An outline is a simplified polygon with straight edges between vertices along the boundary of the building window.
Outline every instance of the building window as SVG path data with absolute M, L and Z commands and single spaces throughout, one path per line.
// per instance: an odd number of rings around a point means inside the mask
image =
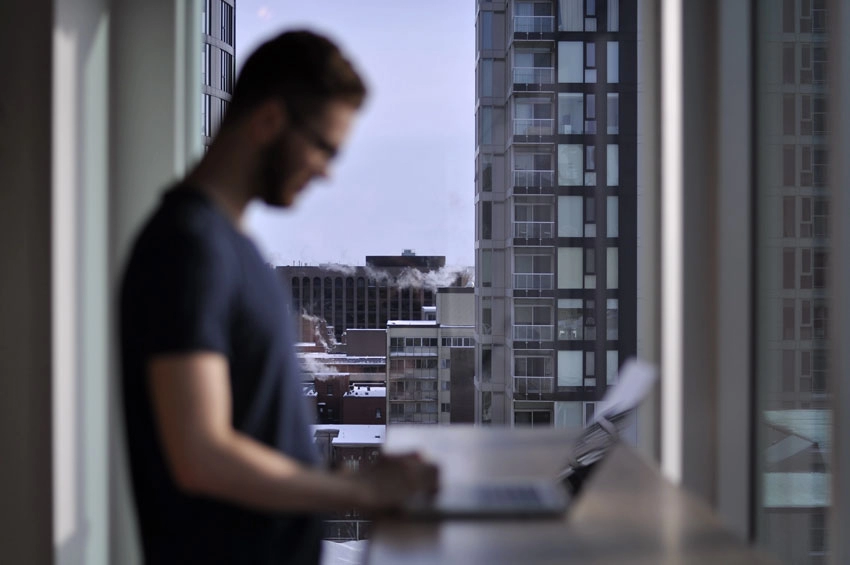
M 376 408 L 375 413 L 375 419 L 378 420 L 382 419 L 382 412 L 381 408 Z
M 611 386 L 616 385 L 618 381 L 619 371 L 619 352 L 616 350 L 608 350 L 606 353 L 606 385 Z
M 234 34 L 233 7 L 222 0 L 220 7 L 221 7 L 220 14 L 221 32 L 220 39 L 229 45 L 233 46 L 234 40 Z
M 547 427 L 551 427 L 551 412 L 547 411 L 529 411 L 524 410 L 520 411 L 515 411 L 514 418 L 514 422 L 516 426 Z
M 794 43 L 783 43 L 782 60 L 782 70 L 783 84 L 790 85 L 795 84 L 796 51 Z
M 606 199 L 606 223 L 607 237 L 612 238 L 619 237 L 619 205 L 617 196 L 608 196 Z
M 493 12 L 489 11 L 485 11 L 481 13 L 481 30 L 480 41 L 481 49 L 494 49 L 493 19 Z
M 619 82 L 619 42 L 607 42 L 607 82 L 610 84 L 614 84 Z
M 783 197 L 783 217 L 782 221 L 783 237 L 796 237 L 796 199 L 792 196 Z
M 583 301 L 580 299 L 558 299 L 558 339 L 567 341 L 583 339 Z
M 618 299 L 607 299 L 606 320 L 606 336 L 608 340 L 615 340 L 619 339 L 618 330 L 619 323 L 618 308 Z
M 484 155 L 481 159 L 482 163 L 481 174 L 481 191 L 488 192 L 492 191 L 492 179 L 493 159 L 492 155 Z
M 782 256 L 782 273 L 783 289 L 789 290 L 795 288 L 795 249 L 791 248 L 784 248 Z
M 606 256 L 607 260 L 606 287 L 608 289 L 617 289 L 619 279 L 618 275 L 619 259 L 618 248 L 614 247 L 608 247 Z
M 482 59 L 479 66 L 479 80 L 480 96 L 485 97 L 489 97 L 494 95 L 493 83 L 493 59 Z
M 619 146 L 615 144 L 607 144 L 607 186 L 619 186 Z
M 201 119 L 202 125 L 202 135 L 207 136 L 211 136 L 211 118 L 210 113 L 211 99 L 210 95 L 206 94 L 202 94 L 202 115 Z
M 580 289 L 584 287 L 583 280 L 583 249 L 579 247 L 558 248 L 558 289 Z
M 206 86 L 211 85 L 211 45 L 205 43 L 202 47 L 201 65 L 202 85 Z
M 488 201 L 483 201 L 481 204 L 481 239 L 488 240 L 492 238 L 492 202 Z
M 483 345 L 481 352 L 481 378 L 482 382 L 489 382 L 492 377 L 492 346 L 488 345 Z
M 234 59 L 233 55 L 224 51 L 221 51 L 220 63 L 221 65 L 221 76 L 220 89 L 228 93 L 232 93 L 233 89 Z
M 794 94 L 784 94 L 782 106 L 783 122 L 783 135 L 795 135 L 796 111 L 796 98 Z M 801 124 L 801 134 L 807 134 L 805 125 L 806 111 L 806 104 L 805 100 L 808 96 L 803 96 L 803 102 L 802 115 L 804 120 Z M 809 121 L 809 129 L 811 124 Z
M 558 147 L 558 184 L 561 186 L 580 186 L 584 184 L 584 146 L 580 144 L 560 144 Z
M 619 133 L 619 93 L 607 93 L 607 133 L 610 135 L 614 135 Z
M 584 230 L 584 212 L 583 197 L 579 196 L 558 196 L 558 237 L 582 237 Z
M 557 384 L 559 388 L 568 387 L 582 387 L 584 378 L 584 368 L 583 364 L 584 358 L 584 351 L 558 351 L 558 373 Z
M 580 93 L 558 93 L 558 133 L 566 135 L 580 134 L 584 133 L 584 94 Z
M 202 0 L 202 12 L 201 17 L 202 33 L 209 35 L 210 33 L 210 18 L 211 14 L 210 3 L 211 0 Z
M 450 404 L 448 403 L 441 403 L 441 413 L 450 413 Z

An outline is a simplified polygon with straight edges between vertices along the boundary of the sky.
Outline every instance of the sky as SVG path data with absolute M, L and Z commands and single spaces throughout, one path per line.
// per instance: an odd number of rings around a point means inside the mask
M 366 255 L 400 255 L 403 249 L 411 249 L 418 255 L 444 255 L 449 266 L 472 266 L 474 261 L 474 0 L 239 0 L 236 4 L 236 59 L 238 69 L 258 43 L 286 29 L 307 28 L 326 34 L 341 46 L 365 79 L 371 94 L 353 129 L 349 140 L 332 169 L 330 179 L 316 181 L 302 194 L 293 209 L 277 211 L 256 203 L 249 208 L 246 225 L 268 260 L 276 265 L 337 263 L 362 266 Z

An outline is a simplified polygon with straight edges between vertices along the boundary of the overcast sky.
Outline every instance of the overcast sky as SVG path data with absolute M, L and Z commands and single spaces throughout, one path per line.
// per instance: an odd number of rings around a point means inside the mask
M 474 9 L 473 0 L 238 0 L 236 12 L 236 39 L 237 67 L 262 40 L 288 28 L 306 27 L 329 35 L 345 50 L 367 80 L 371 95 L 346 147 L 334 166 L 331 180 L 317 182 L 302 194 L 293 210 L 273 211 L 258 204 L 249 208 L 248 227 L 270 262 L 279 265 L 334 262 L 362 265 L 366 255 L 397 255 L 409 247 L 419 255 L 446 255 L 448 265 L 473 265 L 474 197 Z

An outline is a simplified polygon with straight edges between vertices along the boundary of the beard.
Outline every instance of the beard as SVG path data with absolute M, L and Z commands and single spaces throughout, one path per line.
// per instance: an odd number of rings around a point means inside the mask
M 298 191 L 296 187 L 288 186 L 294 184 L 294 172 L 297 168 L 293 160 L 293 152 L 285 131 L 281 133 L 261 150 L 258 174 L 259 197 L 269 206 L 285 208 L 293 204 L 295 195 Z

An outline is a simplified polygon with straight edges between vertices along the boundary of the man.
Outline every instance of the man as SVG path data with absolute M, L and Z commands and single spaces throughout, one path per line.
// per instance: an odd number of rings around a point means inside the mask
M 121 298 L 123 388 L 132 475 L 146 563 L 317 563 L 322 525 L 315 515 L 327 511 L 357 507 L 369 512 L 396 511 L 411 494 L 435 491 L 436 471 L 413 455 L 383 458 L 373 470 L 360 473 L 332 473 L 318 469 L 286 305 L 287 295 L 250 240 L 240 231 L 246 205 L 255 197 L 277 207 L 289 207 L 313 178 L 323 176 L 346 136 L 366 93 L 362 81 L 335 45 L 324 38 L 305 31 L 285 33 L 262 45 L 246 62 L 236 84 L 232 104 L 218 134 L 201 162 L 178 186 L 168 191 L 136 241 L 124 276 Z

